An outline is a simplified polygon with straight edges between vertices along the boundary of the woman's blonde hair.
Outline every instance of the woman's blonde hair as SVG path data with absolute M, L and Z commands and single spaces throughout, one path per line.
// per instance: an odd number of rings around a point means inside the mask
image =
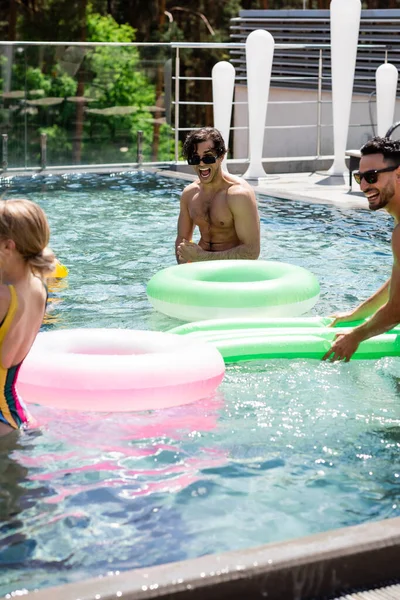
M 17 250 L 35 273 L 43 278 L 54 270 L 56 262 L 55 254 L 47 247 L 50 235 L 50 231 L 46 215 L 39 205 L 32 201 L 24 199 L 9 199 L 7 200 L 0 200 L 0 238 L 13 240 Z

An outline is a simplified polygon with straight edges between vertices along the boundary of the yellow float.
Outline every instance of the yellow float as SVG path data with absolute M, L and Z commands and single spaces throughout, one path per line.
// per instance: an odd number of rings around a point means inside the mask
M 47 277 L 56 278 L 65 278 L 68 274 L 68 268 L 60 263 L 61 262 L 57 261 L 56 264 L 54 271 Z

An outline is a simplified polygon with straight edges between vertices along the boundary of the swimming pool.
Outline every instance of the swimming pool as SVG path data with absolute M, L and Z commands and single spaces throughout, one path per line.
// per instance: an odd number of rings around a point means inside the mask
M 305 360 L 259 361 L 227 366 L 225 379 L 216 396 L 189 406 L 156 412 L 109 415 L 79 414 L 32 407 L 42 427 L 20 437 L 13 446 L 0 440 L 0 594 L 59 584 L 110 572 L 253 546 L 335 528 L 399 515 L 400 439 L 400 358 L 375 361 L 355 361 L 348 364 L 329 364 Z M 52 305 L 44 328 L 87 327 L 115 327 L 166 330 L 179 323 L 153 311 L 146 298 L 146 282 L 160 268 L 173 264 L 179 194 L 185 182 L 142 172 L 109 175 L 71 175 L 14 179 L 2 186 L 8 196 L 24 195 L 39 202 L 49 215 L 53 248 L 70 270 L 70 276 L 52 292 Z M 322 297 L 311 313 L 324 315 L 349 308 L 375 290 L 389 276 L 391 220 L 385 215 L 260 197 L 262 258 L 290 262 L 310 269 L 320 280 Z

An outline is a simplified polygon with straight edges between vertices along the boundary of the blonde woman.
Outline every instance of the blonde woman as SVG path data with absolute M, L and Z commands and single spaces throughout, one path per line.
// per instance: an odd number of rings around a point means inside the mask
M 36 203 L 23 199 L 0 200 L 0 436 L 16 429 L 26 428 L 32 420 L 16 390 L 16 385 L 19 369 L 30 349 L 40 328 L 46 307 L 47 291 L 43 279 L 53 271 L 55 264 L 55 256 L 48 246 L 50 231 L 45 213 Z

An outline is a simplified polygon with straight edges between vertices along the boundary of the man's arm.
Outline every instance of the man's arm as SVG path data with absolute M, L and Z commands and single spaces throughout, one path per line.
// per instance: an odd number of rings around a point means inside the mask
M 355 328 L 347 334 L 339 335 L 329 351 L 325 354 L 324 359 L 331 358 L 332 360 L 343 359 L 347 362 L 354 353 L 361 342 L 365 340 L 390 330 L 400 322 L 400 226 L 396 226 L 392 238 L 393 265 L 389 291 L 387 302 L 377 310 L 373 316 L 365 323 Z
M 182 263 L 186 262 L 186 261 L 178 257 L 178 253 L 177 250 L 180 243 L 184 240 L 191 240 L 193 234 L 194 228 L 194 224 L 192 219 L 190 216 L 188 206 L 188 202 L 191 194 L 186 187 L 182 193 L 180 201 L 180 213 L 178 219 L 177 232 L 177 236 L 175 244 L 175 251 L 176 259 L 178 263 Z
M 187 260 L 202 261 L 236 259 L 258 259 L 260 252 L 260 222 L 256 198 L 252 188 L 240 187 L 240 190 L 229 190 L 228 195 L 228 205 L 233 216 L 235 231 L 240 243 L 239 245 L 231 249 L 223 251 L 211 252 L 203 250 L 196 244 L 190 243 L 186 245 Z
M 347 323 L 368 318 L 387 302 L 389 298 L 389 291 L 391 279 L 389 278 L 373 295 L 358 306 L 354 310 L 341 314 L 334 315 L 334 320 L 331 324 L 331 327 L 341 323 Z

